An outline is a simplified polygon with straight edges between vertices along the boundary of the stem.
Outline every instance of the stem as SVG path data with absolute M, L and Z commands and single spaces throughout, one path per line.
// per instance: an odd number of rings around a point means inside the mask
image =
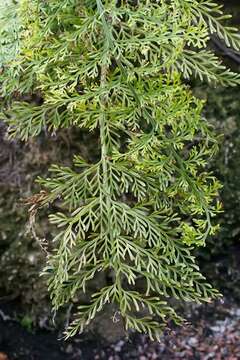
M 106 118 L 105 109 L 107 104 L 107 100 L 106 96 L 102 95 L 100 98 L 100 105 L 101 111 L 99 123 L 100 129 L 101 152 L 101 159 L 104 167 L 106 167 L 106 161 L 108 153 L 107 145 L 105 139 L 106 141 L 106 135 L 105 131 L 106 125 Z M 100 88 L 103 89 L 106 83 L 107 71 L 108 69 L 106 65 L 102 65 L 101 69 Z
M 101 111 L 99 123 L 100 131 L 101 153 L 101 159 L 103 171 L 103 182 L 105 195 L 109 194 L 108 188 L 107 163 L 108 149 L 106 141 L 106 116 L 105 109 L 107 105 L 107 97 L 104 95 L 100 95 L 100 105 Z M 103 29 L 104 37 L 106 42 L 108 43 L 108 32 L 106 20 L 104 16 L 104 9 L 101 0 L 96 0 L 97 4 L 98 11 L 101 18 Z M 104 64 L 101 66 L 100 83 L 100 90 L 102 90 L 106 84 L 107 80 L 108 65 Z M 110 44 L 107 44 L 107 49 Z
M 100 132 L 101 154 L 101 159 L 103 175 L 103 188 L 104 196 L 106 199 L 106 201 L 108 212 L 110 208 L 110 195 L 108 179 L 108 169 L 107 164 L 108 150 L 108 146 L 106 140 L 106 125 L 107 127 L 106 120 L 106 114 L 105 110 L 107 105 L 107 99 L 105 95 L 100 96 L 100 108 L 101 110 L 99 122 Z M 101 70 L 100 87 L 103 88 L 105 86 L 107 74 L 108 67 L 104 64 L 101 68 Z
M 100 193 L 101 201 L 106 201 L 107 215 L 107 227 L 106 232 L 110 241 L 110 250 L 112 247 L 115 240 L 111 233 L 111 193 L 109 185 L 108 172 L 108 158 L 110 154 L 108 142 L 106 141 L 108 134 L 107 127 L 106 108 L 108 104 L 108 97 L 104 94 L 100 96 L 100 106 L 101 112 L 99 122 L 100 131 L 101 153 L 101 159 L 103 175 L 103 193 L 104 194 Z M 104 8 L 101 0 L 96 0 L 99 14 L 101 18 L 102 23 L 105 42 L 105 51 L 113 46 L 111 35 L 111 31 L 108 29 L 108 25 L 106 19 L 104 15 Z M 103 90 L 107 81 L 107 76 L 109 65 L 102 63 L 100 73 L 100 89 Z M 121 277 L 118 271 L 119 265 L 115 261 L 112 265 L 114 272 L 113 282 L 115 282 L 118 288 L 118 292 L 122 289 L 121 283 Z M 106 241 L 106 248 L 108 245 Z
M 107 105 L 107 99 L 105 95 L 100 96 L 100 114 L 99 123 L 100 133 L 101 155 L 102 174 L 103 180 L 102 189 L 100 192 L 100 200 L 101 204 L 106 204 L 107 212 L 107 226 L 101 225 L 101 232 L 103 237 L 106 231 L 105 237 L 106 235 L 105 245 L 107 250 L 108 245 L 107 242 L 107 234 L 110 238 L 110 230 L 111 226 L 110 221 L 110 206 L 111 208 L 110 200 L 110 196 L 108 176 L 108 168 L 107 163 L 108 147 L 106 141 L 106 114 L 105 110 Z M 108 68 L 106 65 L 102 65 L 101 67 L 100 88 L 103 89 L 106 83 L 107 74 Z

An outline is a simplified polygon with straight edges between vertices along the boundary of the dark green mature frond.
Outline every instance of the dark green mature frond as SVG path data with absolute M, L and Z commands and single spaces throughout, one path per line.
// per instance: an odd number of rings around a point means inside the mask
M 169 297 L 190 301 L 207 302 L 219 296 L 218 292 L 209 285 L 201 273 L 191 252 L 195 246 L 204 246 L 208 236 L 215 233 L 218 227 L 212 221 L 221 208 L 216 199 L 220 185 L 213 175 L 206 170 L 209 160 L 217 152 L 217 139 L 212 129 L 202 115 L 203 101 L 195 98 L 182 79 L 195 76 L 212 84 L 239 85 L 240 77 L 226 68 L 208 47 L 211 34 L 215 34 L 229 46 L 239 50 L 240 38 L 235 28 L 223 25 L 228 16 L 223 15 L 221 7 L 210 0 L 171 0 L 132 2 L 122 2 L 95 0 L 19 1 L 19 18 L 21 23 L 20 48 L 13 61 L 8 63 L 2 76 L 2 116 L 9 125 L 9 136 L 25 140 L 44 131 L 52 132 L 74 126 L 99 133 L 100 154 L 94 163 L 89 163 L 80 156 L 75 156 L 72 167 L 56 165 L 51 167 L 49 178 L 37 180 L 46 192 L 41 204 L 57 203 L 60 212 L 49 215 L 50 222 L 58 228 L 53 241 L 54 249 L 48 257 L 45 272 L 49 278 L 49 289 L 54 309 L 76 300 L 81 292 L 88 292 L 92 279 L 99 275 L 112 274 L 112 283 L 96 292 L 88 303 L 79 305 L 75 317 L 66 332 L 66 336 L 71 336 L 84 329 L 109 301 L 118 304 L 126 329 L 132 328 L 158 339 L 163 328 L 170 319 L 178 324 L 183 321 L 167 303 Z

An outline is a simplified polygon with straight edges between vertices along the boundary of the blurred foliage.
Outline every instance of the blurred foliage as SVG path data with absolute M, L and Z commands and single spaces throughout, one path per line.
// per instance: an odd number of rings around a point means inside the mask
M 239 89 L 222 88 L 220 87 L 213 90 L 199 85 L 195 90 L 196 95 L 205 99 L 207 104 L 205 108 L 204 114 L 208 121 L 212 123 L 219 136 L 219 143 L 220 149 L 218 154 L 213 161 L 209 165 L 214 173 L 224 186 L 220 192 L 220 197 L 223 204 L 224 212 L 219 216 L 217 221 L 221 223 L 221 230 L 217 237 L 218 241 L 214 238 L 209 239 L 212 245 L 212 253 L 216 253 L 227 250 L 221 247 L 232 245 L 239 241 L 240 227 L 238 216 L 240 209 L 240 184 L 239 180 L 240 174 L 240 169 L 238 165 L 240 161 L 240 114 L 239 110 L 240 106 Z
M 220 223 L 220 232 L 214 237 L 210 237 L 206 248 L 198 250 L 197 254 L 204 271 L 217 287 L 226 295 L 240 300 L 240 292 L 239 288 L 240 274 L 239 268 L 240 260 L 240 221 L 239 217 L 240 213 L 240 113 L 240 89 L 218 88 L 213 90 L 208 88 L 199 86 L 195 90 L 198 96 L 205 98 L 207 102 L 205 110 L 205 116 L 214 126 L 220 137 L 220 151 L 214 161 L 209 165 L 214 173 L 224 186 L 220 192 L 220 199 L 223 205 L 224 212 L 219 215 L 216 221 Z
M 221 196 L 224 207 L 224 212 L 221 216 L 220 219 L 222 230 L 218 236 L 218 240 L 215 244 L 215 251 L 224 251 L 231 245 L 239 242 L 240 230 L 240 223 L 239 219 L 240 209 L 240 152 L 240 92 L 232 89 L 219 89 L 213 92 L 209 92 L 208 97 L 208 105 L 207 118 L 214 123 L 219 133 L 224 134 L 219 154 L 214 166 L 217 177 L 220 179 L 224 186 L 221 192 Z
M 220 231 L 216 237 L 209 238 L 207 247 L 203 249 L 199 249 L 197 255 L 204 271 L 214 284 L 224 294 L 239 300 L 240 296 L 239 282 L 240 278 L 240 192 L 240 88 L 235 89 L 219 87 L 215 89 L 199 85 L 195 89 L 196 95 L 206 100 L 205 112 L 205 116 L 214 126 L 220 136 L 220 149 L 218 154 L 213 163 L 209 164 L 213 172 L 223 185 L 220 195 L 223 206 L 224 212 L 218 216 L 217 221 L 221 224 Z M 232 23 L 238 26 L 240 21 L 240 4 L 238 0 L 221 1 L 226 8 L 226 11 L 230 11 L 233 15 Z M 219 50 L 224 62 L 227 62 L 229 66 L 239 73 L 240 70 L 240 64 L 230 59 L 227 54 Z

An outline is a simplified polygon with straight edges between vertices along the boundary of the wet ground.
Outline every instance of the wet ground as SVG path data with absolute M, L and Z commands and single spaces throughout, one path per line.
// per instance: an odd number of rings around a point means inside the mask
M 190 324 L 183 327 L 174 329 L 170 334 L 163 334 L 161 342 L 151 342 L 145 335 L 133 335 L 128 339 L 121 340 L 114 344 L 101 343 L 98 339 L 87 340 L 81 336 L 77 337 L 69 342 L 58 340 L 59 334 L 45 330 L 36 330 L 33 332 L 27 331 L 20 323 L 13 319 L 7 314 L 5 309 L 0 311 L 0 360 L 116 360 L 178 360 L 182 359 L 187 360 L 236 360 L 240 359 L 240 307 L 236 303 L 232 303 L 225 301 L 197 307 L 189 307 L 187 311 L 187 316 Z

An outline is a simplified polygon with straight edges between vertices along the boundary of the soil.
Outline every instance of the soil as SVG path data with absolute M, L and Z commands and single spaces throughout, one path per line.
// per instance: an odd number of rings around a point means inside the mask
M 83 339 L 76 339 L 71 343 L 60 339 L 61 334 L 53 331 L 38 328 L 32 330 L 28 330 L 24 327 L 21 324 L 17 319 L 16 308 L 16 303 L 11 304 L 7 303 L 7 304 L 2 303 L 0 306 L 0 360 L 64 360 L 83 359 L 90 360 L 94 359 L 92 349 L 98 347 L 96 340 L 93 347 L 89 340 L 83 342 Z M 7 357 L 2 359 L 3 353 Z
M 129 339 L 123 339 L 113 344 L 107 344 L 103 342 L 99 338 L 93 337 L 90 339 L 85 336 L 78 336 L 70 341 L 59 340 L 60 334 L 42 329 L 36 329 L 33 333 L 26 329 L 9 315 L 9 310 L 11 306 L 4 304 L 0 305 L 0 360 L 152 360 L 156 359 L 167 360 L 236 360 L 240 359 L 240 306 L 234 303 L 230 303 L 225 300 L 207 305 L 195 306 L 191 305 L 185 310 L 186 316 L 189 321 L 189 325 L 173 329 L 171 333 L 167 332 L 163 335 L 160 342 L 151 342 L 147 336 L 132 334 Z

